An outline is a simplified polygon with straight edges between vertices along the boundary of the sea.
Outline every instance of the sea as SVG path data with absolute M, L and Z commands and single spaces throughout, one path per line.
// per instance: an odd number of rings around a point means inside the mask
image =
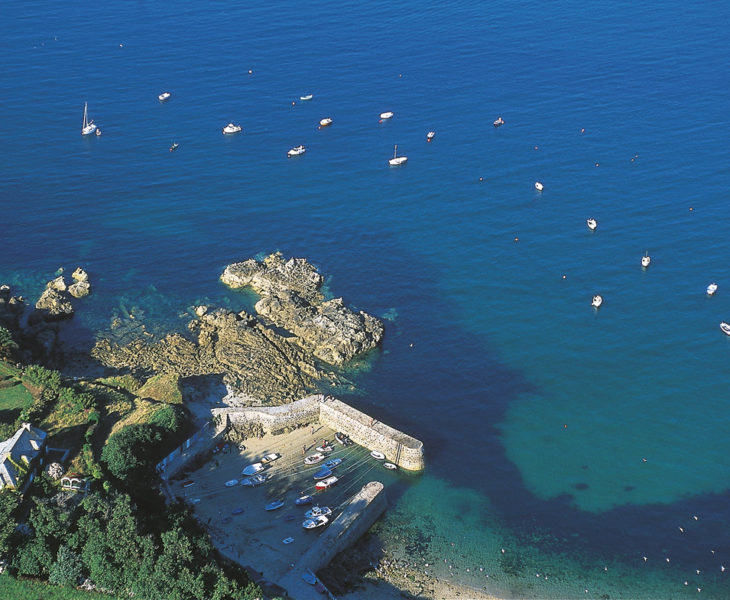
M 723 2 L 475 1 L 206 2 L 6 2 L 0 7 L 0 281 L 32 300 L 54 274 L 81 266 L 89 272 L 93 289 L 64 331 L 69 344 L 88 345 L 117 315 L 132 312 L 161 331 L 184 327 L 196 303 L 245 308 L 252 299 L 219 283 L 225 264 L 274 252 L 309 259 L 326 276 L 326 293 L 385 320 L 383 346 L 347 372 L 354 384 L 336 395 L 425 442 L 427 468 L 421 475 L 401 475 L 378 530 L 387 553 L 406 556 L 428 574 L 505 598 L 635 599 L 730 598 L 730 340 L 718 326 L 730 317 L 729 122 L 730 4 Z M 85 103 L 102 136 L 79 135 Z M 220 129 L 231 121 L 244 127 L 240 134 L 223 136 Z M 396 143 L 407 164 L 388 167 Z M 307 154 L 287 159 L 287 150 L 301 143 Z M 704 290 L 713 281 L 720 287 L 712 298 Z M 590 305 L 596 293 L 604 299 L 599 310 Z

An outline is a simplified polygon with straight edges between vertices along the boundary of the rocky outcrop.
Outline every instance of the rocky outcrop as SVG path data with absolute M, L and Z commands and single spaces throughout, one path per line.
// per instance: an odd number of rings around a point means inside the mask
M 59 320 L 72 317 L 74 313 L 73 307 L 65 290 L 65 283 L 63 290 L 59 289 L 58 279 L 50 281 L 35 306 L 42 319 L 48 321 Z
M 12 330 L 17 329 L 20 317 L 25 309 L 26 305 L 24 299 L 20 296 L 12 296 L 10 286 L 4 284 L 0 286 L 0 325 Z
M 289 339 L 264 326 L 254 316 L 244 312 L 235 313 L 224 309 L 208 309 L 188 324 L 190 335 L 170 334 L 155 342 L 138 339 L 122 345 L 116 342 L 111 336 L 97 341 L 91 355 L 105 365 L 117 368 L 130 368 L 177 374 L 184 377 L 198 375 L 223 375 L 223 380 L 237 395 L 248 397 L 253 404 L 284 404 L 316 388 L 316 380 L 334 376 L 319 370 L 311 356 Z
M 223 272 L 221 279 L 228 287 L 237 288 L 249 286 L 262 297 L 255 305 L 256 312 L 295 336 L 292 340 L 321 360 L 334 365 L 341 365 L 359 354 L 366 352 L 376 347 L 382 338 L 384 330 L 380 320 L 362 311 L 355 312 L 346 306 L 341 298 L 325 301 L 320 289 L 324 280 L 315 267 L 302 258 L 284 260 L 280 253 L 275 253 L 260 262 L 253 259 L 230 265 Z
M 88 296 L 91 290 L 88 275 L 81 267 L 78 267 L 72 274 L 72 278 L 75 282 L 68 287 L 69 293 L 76 298 Z

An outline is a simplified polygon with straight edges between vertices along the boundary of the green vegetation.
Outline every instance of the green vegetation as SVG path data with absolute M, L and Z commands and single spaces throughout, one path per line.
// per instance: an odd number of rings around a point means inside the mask
M 164 402 L 170 404 L 182 404 L 182 394 L 179 381 L 179 376 L 172 374 L 159 374 L 150 378 L 136 393 L 140 398 L 151 399 L 160 402 Z
M 0 358 L 5 359 L 9 359 L 18 348 L 18 346 L 14 340 L 12 335 L 9 330 L 4 327 L 0 326 Z
M 18 379 L 6 376 L 10 378 L 0 380 L 0 422 L 14 424 L 22 412 L 26 409 L 30 407 L 33 402 L 33 397 L 29 391 L 24 387 Z
M 8 575 L 0 575 L 0 598 L 4 598 L 18 600 L 114 600 L 115 596 L 84 591 L 71 588 L 62 588 L 53 586 L 41 581 L 29 580 L 20 580 Z

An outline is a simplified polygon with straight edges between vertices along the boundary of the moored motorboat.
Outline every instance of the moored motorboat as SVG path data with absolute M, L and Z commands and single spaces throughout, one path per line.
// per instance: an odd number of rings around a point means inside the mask
M 321 480 L 326 478 L 332 475 L 332 470 L 323 466 L 314 474 L 313 479 L 316 480 Z
M 398 468 L 397 467 L 394 463 L 388 462 L 384 462 L 383 465 L 383 467 L 389 470 L 395 470 Z
M 170 92 L 165 91 L 158 95 L 158 99 L 160 102 L 164 102 L 168 100 L 171 96 Z
M 282 500 L 277 500 L 269 503 L 265 505 L 265 510 L 270 511 L 276 510 L 284 506 L 284 501 Z
M 394 156 L 388 162 L 390 166 L 398 166 L 404 164 L 408 160 L 407 156 L 397 156 L 397 143 L 394 148 Z
M 603 300 L 602 296 L 597 294 L 593 298 L 591 304 L 593 307 L 598 308 L 602 305 Z
M 589 229 L 593 231 L 597 228 L 597 222 L 594 218 L 590 218 L 586 220 L 586 223 Z
M 304 459 L 304 463 L 308 465 L 316 464 L 317 463 L 325 459 L 325 455 L 319 452 L 318 453 L 308 456 Z
M 331 125 L 332 123 L 332 118 L 331 118 L 327 117 L 329 118 L 324 118 L 320 120 L 319 125 L 321 127 L 326 127 Z
M 645 254 L 641 259 L 641 264 L 643 268 L 647 268 L 649 266 L 651 262 L 651 257 L 647 254 L 649 253 L 645 253 Z
M 260 459 L 260 464 L 264 465 L 268 464 L 277 460 L 281 457 L 281 454 L 277 453 L 269 453 Z
M 323 445 L 316 447 L 315 450 L 319 452 L 328 453 L 332 452 L 334 448 L 328 443 L 323 443 Z
M 713 282 L 707 286 L 706 291 L 707 295 L 711 296 L 714 295 L 718 288 L 718 284 L 717 284 Z
M 537 191 L 542 192 L 544 188 L 544 186 L 541 182 L 537 181 L 538 182 L 535 182 L 534 186 Z
M 301 525 L 306 529 L 314 529 L 326 525 L 329 521 L 328 517 L 324 516 L 319 516 L 309 519 L 305 520 Z
M 729 324 L 725 322 L 721 322 L 720 325 L 721 330 L 727 335 L 730 336 L 730 324 Z
M 324 463 L 323 468 L 331 469 L 335 468 L 341 464 L 342 462 L 342 458 L 334 458 Z
M 227 481 L 225 484 L 226 487 L 233 487 L 237 485 L 238 485 L 239 481 L 237 479 L 234 479 Z
M 175 151 L 179 146 L 179 144 L 178 143 L 174 143 L 170 146 L 169 151 L 171 152 Z
M 300 497 L 295 500 L 295 505 L 300 506 L 310 504 L 314 498 L 310 495 L 305 495 Z
M 328 516 L 332 513 L 332 509 L 329 507 L 324 507 L 314 506 L 309 510 L 305 513 L 305 517 L 310 518 L 314 518 L 320 516 Z
M 287 537 L 282 540 L 282 543 L 286 544 L 290 544 L 295 541 L 293 537 Z
M 435 132 L 433 131 L 429 131 L 427 134 L 426 139 L 427 137 L 427 142 L 431 142 L 435 135 Z
M 89 121 L 87 113 L 87 104 L 85 101 L 84 107 L 82 127 L 81 134 L 85 136 L 92 134 L 97 130 L 97 125 L 93 123 L 93 120 Z
M 301 96 L 300 95 L 300 100 L 303 101 L 307 101 L 312 100 L 313 96 L 313 94 L 309 94 Z
M 289 157 L 298 156 L 303 154 L 307 151 L 303 145 L 299 145 L 299 146 L 291 148 L 287 153 L 288 158 Z
M 493 123 L 494 127 L 499 127 L 505 123 L 505 122 L 500 115 Z
M 371 455 L 374 459 L 379 460 L 384 460 L 386 456 L 382 453 L 378 451 L 371 451 Z
M 260 473 L 247 478 L 246 478 L 241 481 L 241 485 L 249 487 L 255 487 L 262 484 L 266 482 L 267 478 L 265 474 Z
M 257 462 L 246 467 L 242 471 L 242 475 L 253 475 L 263 470 L 265 466 L 261 462 Z
M 224 135 L 229 134 L 234 134 L 242 131 L 242 127 L 233 123 L 228 124 L 222 128 L 222 132 Z
M 338 482 L 339 478 L 335 476 L 331 476 L 321 481 L 318 481 L 314 488 L 320 490 L 324 490 L 334 485 Z
M 394 115 L 394 113 L 390 111 L 388 111 L 380 114 L 380 119 L 383 120 L 391 119 Z
M 352 441 L 348 435 L 342 432 L 336 432 L 334 436 L 336 441 L 342 445 L 344 446 L 348 446 L 354 443 Z

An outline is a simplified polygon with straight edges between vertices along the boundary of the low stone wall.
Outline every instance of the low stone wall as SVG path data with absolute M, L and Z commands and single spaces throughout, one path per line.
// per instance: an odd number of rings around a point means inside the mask
M 328 565 L 335 556 L 352 544 L 371 527 L 387 508 L 387 501 L 383 484 L 379 482 L 369 482 L 350 501 L 339 516 L 331 523 L 314 544 L 299 560 L 290 573 L 277 583 L 287 589 L 291 597 L 300 598 L 314 597 L 313 589 L 300 578 L 308 570 L 314 572 Z
M 287 428 L 295 428 L 307 425 L 318 421 L 320 404 L 324 399 L 324 395 L 312 395 L 285 405 L 267 407 L 217 408 L 211 410 L 212 414 L 220 419 L 221 423 L 244 426 L 254 423 L 260 424 L 265 433 L 279 432 Z
M 354 442 L 371 450 L 376 450 L 385 454 L 387 460 L 406 470 L 424 470 L 424 451 L 422 442 L 370 417 L 363 413 L 338 400 L 329 398 L 320 405 L 319 419 L 321 423 L 336 431 L 341 431 L 347 434 Z

